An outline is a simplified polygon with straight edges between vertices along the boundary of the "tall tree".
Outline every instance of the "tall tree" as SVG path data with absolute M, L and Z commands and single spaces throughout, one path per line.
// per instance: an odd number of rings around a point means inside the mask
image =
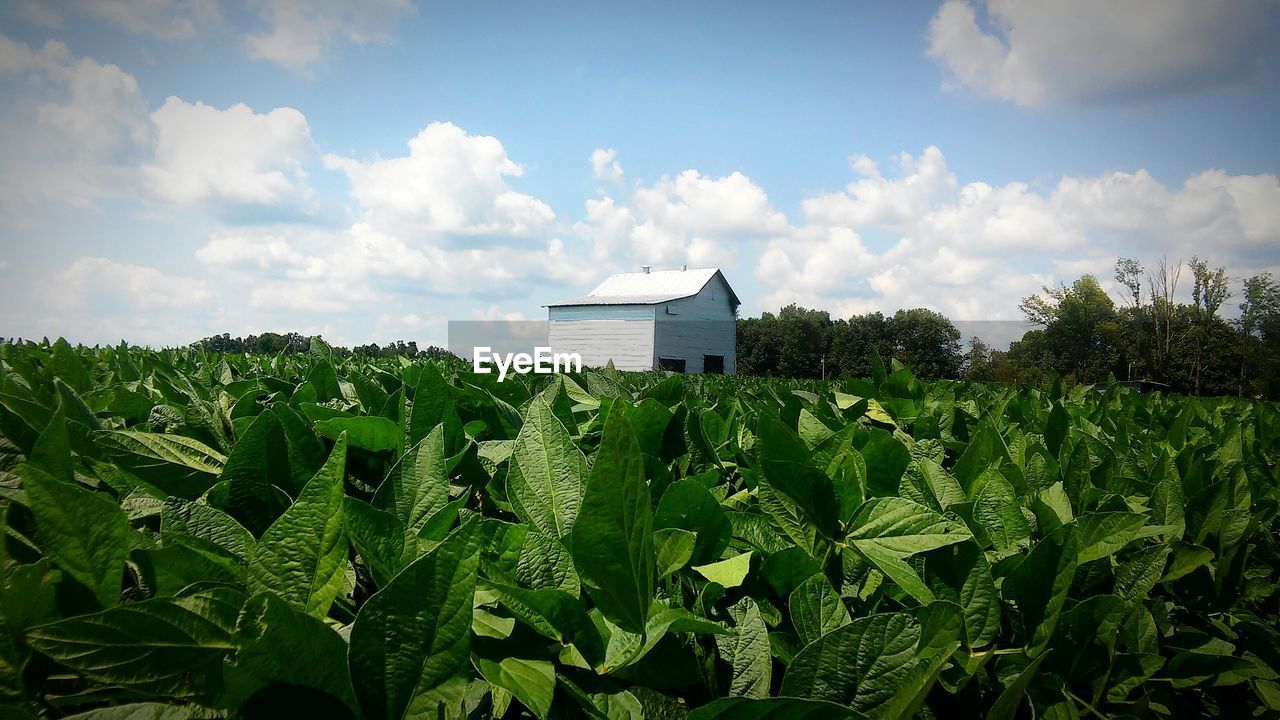
M 960 346 L 960 332 L 950 320 L 940 313 L 923 307 L 897 311 L 888 322 L 888 329 L 893 345 L 893 356 L 911 368 L 917 376 L 930 379 L 958 377 L 963 358 Z
M 1085 275 L 1069 286 L 1046 286 L 1042 293 L 1025 298 L 1020 305 L 1028 321 L 1043 327 L 1043 336 L 1037 339 L 1037 345 L 1048 352 L 1060 373 L 1073 375 L 1080 382 L 1103 379 L 1119 358 L 1118 347 L 1119 330 L 1114 303 L 1092 275 Z
M 1149 363 L 1153 375 L 1160 380 L 1167 380 L 1169 376 L 1168 368 L 1172 347 L 1175 341 L 1174 328 L 1177 311 L 1177 303 L 1175 298 L 1182 271 L 1181 261 L 1171 264 L 1163 256 L 1154 270 L 1149 273 L 1147 278 L 1149 302 L 1147 312 L 1150 317 L 1151 336 L 1153 341 L 1151 357 Z
M 1238 393 L 1243 396 L 1248 388 L 1252 394 L 1260 394 L 1266 397 L 1275 397 L 1280 391 L 1280 285 L 1268 271 L 1244 280 L 1242 298 L 1237 326 L 1242 333 L 1245 347 L 1241 358 L 1238 382 Z
M 1194 256 L 1189 263 L 1193 276 L 1193 304 L 1196 317 L 1194 325 L 1195 349 L 1193 368 L 1193 385 L 1195 394 L 1199 395 L 1201 391 L 1205 344 L 1211 328 L 1216 320 L 1217 311 L 1229 296 L 1229 280 L 1225 268 L 1210 269 L 1208 263 Z

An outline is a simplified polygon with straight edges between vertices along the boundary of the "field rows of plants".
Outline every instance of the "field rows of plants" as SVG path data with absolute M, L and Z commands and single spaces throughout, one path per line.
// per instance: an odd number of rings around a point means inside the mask
M 0 343 L 0 716 L 121 718 L 302 717 L 771 718 L 1097 718 L 1276 717 L 1280 707 L 1280 597 L 1277 593 L 1280 414 L 1274 404 L 1136 394 L 1121 388 L 1025 388 L 918 380 L 894 362 L 864 381 L 830 383 L 589 371 L 569 376 L 520 376 L 500 384 L 460 363 L 336 357 L 317 339 L 308 354 L 269 356 Z

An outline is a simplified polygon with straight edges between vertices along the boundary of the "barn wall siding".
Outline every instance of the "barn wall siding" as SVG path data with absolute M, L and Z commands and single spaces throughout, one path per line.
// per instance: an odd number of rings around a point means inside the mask
M 655 320 L 654 363 L 660 357 L 685 358 L 687 373 L 703 373 L 703 355 L 725 355 L 725 373 L 736 374 L 736 324 L 728 289 L 725 283 L 717 277 L 710 282 L 695 296 L 657 305 Z
M 581 356 L 584 367 L 603 367 L 611 360 L 617 369 L 637 371 L 653 369 L 654 322 L 651 315 L 649 320 L 588 319 L 572 320 L 552 320 L 549 324 L 549 342 L 552 352 L 578 352 Z

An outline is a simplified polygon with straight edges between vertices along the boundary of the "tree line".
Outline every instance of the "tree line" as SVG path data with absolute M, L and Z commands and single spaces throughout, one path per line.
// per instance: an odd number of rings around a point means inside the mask
M 265 332 L 259 335 L 252 334 L 242 337 L 234 337 L 227 333 L 207 337 L 191 343 L 190 347 L 211 352 L 263 354 L 267 355 L 305 353 L 311 350 L 312 337 L 295 332 L 279 333 Z M 332 353 L 341 356 L 374 357 L 405 357 L 410 359 L 419 358 L 437 360 L 457 357 L 447 349 L 432 345 L 420 350 L 416 341 L 397 340 L 380 346 L 374 342 L 349 348 L 325 344 Z
M 1054 373 L 1073 383 L 1100 383 L 1111 379 L 1155 381 L 1180 394 L 1280 397 L 1280 283 L 1266 271 L 1243 280 L 1237 297 L 1225 269 L 1195 257 L 1188 263 L 1161 261 L 1149 269 L 1131 258 L 1119 259 L 1113 273 L 1124 294 L 1114 300 L 1093 275 L 1084 275 L 1069 285 L 1049 286 L 1020 302 L 1020 309 L 1032 328 L 1006 350 L 996 350 L 976 336 L 962 345 L 962 333 L 950 319 L 935 311 L 916 307 L 887 315 L 877 312 L 838 319 L 826 312 L 791 305 L 757 318 L 739 319 L 737 329 L 737 370 L 744 374 L 813 378 L 867 377 L 871 372 L 873 350 L 906 364 L 918 377 L 1020 383 L 1043 383 Z M 1229 319 L 1223 315 L 1229 300 L 1236 299 L 1238 315 Z M 1190 303 L 1179 301 L 1185 283 L 1190 285 Z

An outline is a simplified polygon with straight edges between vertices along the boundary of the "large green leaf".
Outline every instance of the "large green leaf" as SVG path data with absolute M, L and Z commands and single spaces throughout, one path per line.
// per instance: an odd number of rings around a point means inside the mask
M 846 542 L 921 604 L 932 603 L 935 597 L 921 578 L 905 559 L 913 555 L 968 540 L 972 537 L 962 523 L 948 519 L 918 503 L 900 497 L 879 497 L 866 501 L 855 513 L 851 520 Z
M 654 532 L 655 559 L 658 576 L 662 578 L 672 574 L 685 566 L 693 556 L 696 544 L 697 533 L 676 528 L 659 528 Z
M 903 613 L 887 613 L 857 619 L 824 635 L 800 651 L 789 665 L 782 683 L 781 694 L 845 704 L 860 712 L 868 712 L 894 697 L 902 683 L 909 678 L 918 662 L 915 651 L 920 638 L 920 627 L 910 615 Z
M 285 436 L 291 476 L 290 495 L 296 495 L 323 464 L 326 458 L 326 453 L 323 445 L 306 419 L 297 411 L 284 402 L 277 402 L 270 409 L 279 421 Z
M 791 593 L 788 605 L 789 613 L 802 648 L 824 635 L 851 622 L 849 614 L 840 597 L 825 576 L 819 574 L 811 576 Z
M 70 483 L 74 482 L 75 466 L 72 457 L 67 422 L 61 411 L 57 411 L 38 438 L 27 460 L 27 464 L 43 471 L 56 478 Z
M 1000 630 L 1001 603 L 992 575 L 991 568 L 980 548 L 974 543 L 968 542 L 936 550 L 928 555 L 925 569 L 930 579 L 930 587 L 938 598 L 954 602 L 962 608 L 964 619 L 964 642 L 970 648 L 981 647 L 991 642 Z
M 872 428 L 867 443 L 859 449 L 867 466 L 867 482 L 866 495 L 871 496 L 892 496 L 898 494 L 900 480 L 911 460 L 910 451 L 892 434 L 881 428 Z
M 992 470 L 984 473 L 985 481 L 977 495 L 973 512 L 974 517 L 982 527 L 997 552 L 1002 553 L 1018 549 L 1027 543 L 1030 537 L 1030 527 L 1022 511 L 1013 487 L 999 471 Z
M 573 526 L 583 499 L 586 464 L 585 458 L 547 403 L 540 397 L 531 402 L 509 461 L 506 482 L 508 496 L 517 515 L 542 533 L 557 538 L 564 537 Z
M 578 599 L 559 590 L 547 588 L 534 590 L 491 582 L 488 586 L 497 593 L 497 599 L 512 615 L 544 636 L 561 643 L 574 645 L 586 661 L 594 667 L 604 660 L 604 646 L 598 630 L 591 620 L 583 605 Z
M 144 702 L 102 707 L 72 715 L 66 716 L 67 720 L 219 720 L 224 716 L 221 712 L 194 705 L 174 705 L 157 702 Z
M 1078 545 L 1076 527 L 1066 524 L 1040 541 L 1004 581 L 1005 594 L 1014 600 L 1022 616 L 1024 629 L 1028 635 L 1026 647 L 1028 655 L 1034 658 L 1042 652 L 1052 637 L 1078 563 Z
M 461 526 L 435 548 L 417 559 L 365 603 L 352 626 L 348 659 L 351 678 L 365 716 L 378 720 L 403 718 L 415 697 L 430 694 L 464 668 L 469 657 L 472 608 L 479 557 L 479 522 L 474 518 Z
M 125 560 L 131 545 L 131 532 L 126 514 L 104 494 L 95 492 L 68 481 L 58 479 L 35 467 L 23 465 L 18 468 L 46 553 L 61 569 L 91 590 L 102 607 L 115 606 L 119 599 Z
M 273 592 L 296 609 L 316 617 L 324 617 L 340 590 L 346 565 L 347 546 L 344 522 L 344 471 L 346 460 L 346 440 L 340 436 L 326 463 L 303 489 L 295 502 L 263 535 L 249 564 L 249 579 L 252 592 Z
M 231 637 L 232 624 L 244 597 L 239 592 L 221 589 L 177 599 L 163 598 L 113 608 L 94 614 L 75 617 L 30 629 L 26 638 L 33 648 L 91 680 L 162 695 L 179 697 L 206 694 L 218 688 L 222 661 L 236 647 Z
M 547 588 L 558 589 L 577 597 L 581 593 L 580 580 L 569 550 L 561 541 L 534 531 L 528 531 L 526 526 L 517 526 L 521 528 L 518 558 L 514 571 L 514 579 L 517 583 L 534 589 Z
M 402 456 L 393 467 L 378 492 L 379 505 L 393 511 L 410 535 L 417 536 L 421 531 L 431 516 L 443 509 L 449 499 L 449 482 L 444 444 L 444 425 L 438 425 L 422 440 Z
M 144 481 L 172 495 L 193 500 L 210 487 L 222 472 L 227 458 L 216 450 L 195 439 L 181 435 L 120 430 L 97 433 L 98 443 L 125 468 L 137 475 Z
M 611 406 L 578 517 L 570 538 L 573 561 L 596 606 L 619 627 L 632 632 L 643 631 L 654 595 L 656 564 L 653 545 L 653 526 L 650 496 L 644 473 L 643 457 L 632 431 L 625 402 L 616 402 Z
M 1088 513 L 1077 520 L 1079 549 L 1079 560 L 1081 564 L 1113 555 L 1136 537 L 1138 531 L 1145 523 L 1145 517 L 1139 513 L 1121 512 Z
M 550 712 L 556 683 L 554 665 L 549 661 L 509 657 L 499 660 L 476 658 L 475 665 L 484 678 L 494 685 L 510 692 L 540 720 L 545 719 Z
M 401 570 L 405 553 L 406 536 L 404 527 L 396 516 L 389 512 L 377 509 L 354 497 L 345 497 L 344 502 L 344 517 L 349 538 L 379 586 L 384 586 Z
M 676 528 L 696 533 L 696 538 L 691 560 L 695 565 L 717 561 L 732 539 L 732 527 L 721 505 L 699 481 L 687 478 L 671 484 L 662 495 L 654 516 L 654 528 Z
M 438 425 L 444 424 L 445 453 L 451 456 L 459 450 L 462 439 L 462 428 L 452 396 L 452 388 L 435 364 L 422 365 L 414 387 L 413 399 L 406 424 L 405 441 L 408 446 L 415 445 Z
M 1114 594 L 1125 600 L 1138 601 L 1145 599 L 1163 574 L 1166 562 L 1171 552 L 1169 546 L 1153 545 L 1131 554 L 1116 570 Z
M 284 431 L 275 413 L 266 412 L 258 415 L 241 435 L 228 456 L 220 478 L 227 486 L 227 510 L 256 536 L 260 536 L 287 507 L 287 496 L 283 493 L 292 489 L 287 446 Z M 279 482 L 279 492 L 272 486 Z
M 728 693 L 732 696 L 759 698 L 767 697 L 769 693 L 772 665 L 768 632 L 756 603 L 749 598 L 745 598 L 728 609 L 735 622 L 734 633 L 715 636 L 717 648 L 722 659 L 728 663 L 731 669 Z
M 831 479 L 811 462 L 809 449 L 795 431 L 785 425 L 776 414 L 761 413 L 758 423 L 758 451 L 765 481 L 792 500 L 814 524 L 816 531 L 829 538 L 834 531 L 839 507 Z
M 693 570 L 709 581 L 716 583 L 725 588 L 734 588 L 742 585 L 748 575 L 751 563 L 752 551 L 747 551 L 718 562 L 705 565 L 694 566 Z
M 403 437 L 401 427 L 389 419 L 377 416 L 361 416 L 357 417 L 338 417 L 320 421 L 315 424 L 316 431 L 322 436 L 335 440 L 345 433 L 350 446 L 373 452 L 392 452 L 402 447 Z
M 223 554 L 241 563 L 246 563 L 255 543 L 250 532 L 229 515 L 207 504 L 171 498 L 163 506 L 160 513 L 161 536 L 166 542 L 175 539 L 192 545 L 197 549 L 214 551 Z
M 354 712 L 358 710 L 346 663 L 347 644 L 337 632 L 323 622 L 295 610 L 271 593 L 255 595 L 246 603 L 239 618 L 233 639 L 236 649 L 233 665 L 227 668 L 226 703 L 235 708 L 261 689 L 276 684 L 286 684 L 321 691 Z
M 78 392 L 84 392 L 90 389 L 92 382 L 92 377 L 75 351 L 64 338 L 60 337 L 51 346 L 51 355 L 48 360 L 49 368 L 57 378 L 66 383 Z
M 956 505 L 967 501 L 964 490 L 955 478 L 931 458 L 922 458 L 908 466 L 903 476 L 902 496 L 907 497 L 938 511 L 945 511 Z

